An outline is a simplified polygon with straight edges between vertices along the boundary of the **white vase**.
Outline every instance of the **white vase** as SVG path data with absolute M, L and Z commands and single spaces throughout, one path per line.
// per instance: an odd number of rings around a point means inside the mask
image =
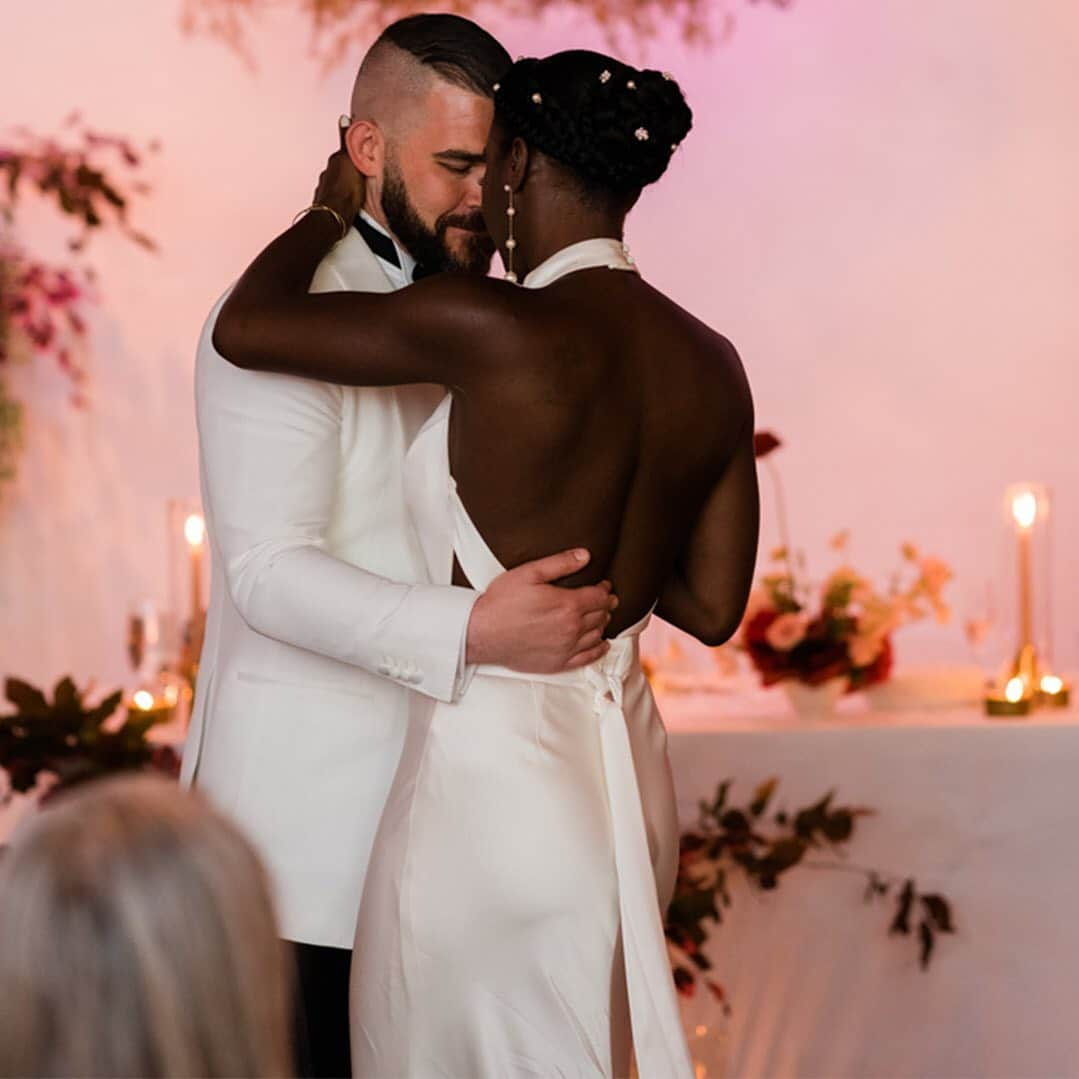
M 847 688 L 847 678 L 837 677 L 819 685 L 811 685 L 795 680 L 785 680 L 781 684 L 795 713 L 800 716 L 808 718 L 816 718 L 829 716 L 834 712 L 836 704 Z

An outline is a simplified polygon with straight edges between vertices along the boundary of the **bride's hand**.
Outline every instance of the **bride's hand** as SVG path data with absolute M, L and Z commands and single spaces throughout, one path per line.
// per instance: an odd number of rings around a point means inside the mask
M 352 222 L 362 207 L 365 195 L 365 177 L 355 168 L 344 146 L 342 136 L 342 148 L 331 155 L 319 179 L 313 202 L 331 207 L 339 213 L 346 222 Z

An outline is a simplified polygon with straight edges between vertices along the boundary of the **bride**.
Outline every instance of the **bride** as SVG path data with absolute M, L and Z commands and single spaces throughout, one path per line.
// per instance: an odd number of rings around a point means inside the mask
M 360 207 L 363 181 L 343 152 L 333 156 L 321 179 L 314 209 L 266 249 L 238 282 L 218 321 L 214 344 L 236 365 L 350 384 L 443 383 L 450 391 L 417 437 L 406 465 L 407 494 L 434 581 L 484 588 L 504 569 L 560 548 L 587 547 L 593 561 L 566 585 L 610 578 L 621 601 L 607 629 L 610 651 L 588 668 L 545 678 L 481 666 L 459 704 L 436 704 L 426 720 L 412 724 L 375 847 L 357 930 L 352 992 L 354 1069 L 357 1076 L 621 1076 L 629 1073 L 631 1052 L 644 1079 L 692 1076 L 661 930 L 677 871 L 678 835 L 665 732 L 639 663 L 637 640 L 652 611 L 713 646 L 732 634 L 743 612 L 755 560 L 758 517 L 751 395 L 734 347 L 644 281 L 622 240 L 624 219 L 645 186 L 659 179 L 692 123 L 690 109 L 670 76 L 636 70 L 598 53 L 573 51 L 516 63 L 495 89 L 495 119 L 486 150 L 483 213 L 508 270 L 504 281 L 443 274 L 390 294 L 307 294 L 312 272 Z M 692 207 L 685 228 L 700 227 L 709 207 Z

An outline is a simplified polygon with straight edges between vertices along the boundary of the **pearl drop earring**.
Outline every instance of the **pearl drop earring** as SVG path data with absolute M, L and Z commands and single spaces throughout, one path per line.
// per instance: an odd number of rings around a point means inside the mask
M 506 210 L 508 230 L 508 236 L 505 244 L 507 252 L 506 266 L 507 270 L 503 279 L 517 284 L 518 278 L 514 270 L 514 255 L 517 244 L 515 237 L 515 218 L 517 212 L 514 203 L 514 194 L 510 184 L 505 184 L 504 189 L 508 196 L 508 205 Z

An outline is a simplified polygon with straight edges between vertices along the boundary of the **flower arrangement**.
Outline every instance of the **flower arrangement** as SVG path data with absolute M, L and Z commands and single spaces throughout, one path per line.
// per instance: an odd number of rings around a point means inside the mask
M 781 489 L 776 478 L 780 528 L 784 543 L 772 553 L 773 570 L 762 577 L 751 592 L 739 639 L 766 687 L 784 681 L 797 681 L 816 687 L 837 678 L 845 678 L 847 693 L 885 681 L 891 673 L 893 658 L 892 635 L 899 628 L 932 615 L 943 624 L 951 615 L 942 593 L 954 574 L 941 559 L 923 554 L 910 542 L 901 547 L 902 563 L 883 590 L 845 563 L 836 568 L 818 589 L 804 581 L 805 556 L 793 553 L 787 540 Z M 782 444 L 770 431 L 757 434 L 757 458 L 769 455 Z M 847 551 L 850 533 L 844 531 L 832 538 L 831 548 L 841 556 Z
M 902 545 L 903 564 L 884 591 L 850 567 L 843 564 L 828 577 L 815 595 L 786 569 L 764 575 L 751 594 L 742 628 L 742 644 L 766 686 L 790 679 L 817 686 L 839 676 L 847 679 L 849 693 L 886 680 L 891 672 L 893 660 L 892 634 L 899 628 L 933 614 L 943 624 L 951 615 L 941 593 L 953 574 L 946 564 L 933 556 L 922 556 L 912 544 Z M 844 550 L 847 533 L 833 539 L 833 548 Z M 787 560 L 782 548 L 772 555 L 775 561 Z

